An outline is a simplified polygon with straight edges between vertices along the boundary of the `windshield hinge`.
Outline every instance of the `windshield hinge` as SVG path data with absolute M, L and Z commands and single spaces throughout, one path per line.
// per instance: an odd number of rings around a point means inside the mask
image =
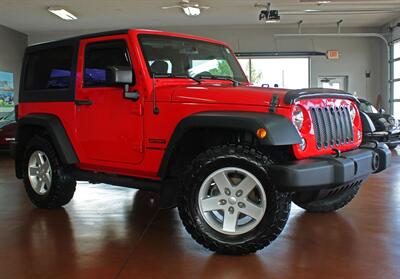
M 279 95 L 275 94 L 272 97 L 272 99 L 270 105 L 269 112 L 276 112 L 276 108 L 279 102 Z

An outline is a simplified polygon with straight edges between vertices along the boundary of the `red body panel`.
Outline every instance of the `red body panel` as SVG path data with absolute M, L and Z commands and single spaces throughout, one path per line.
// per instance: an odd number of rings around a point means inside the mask
M 128 35 L 122 35 L 82 39 L 80 44 L 76 84 L 76 99 L 88 99 L 94 102 L 92 106 L 77 106 L 72 102 L 30 103 L 20 103 L 19 108 L 19 118 L 34 113 L 46 113 L 56 115 L 62 122 L 79 158 L 80 163 L 78 167 L 83 169 L 155 179 L 160 179 L 157 175 L 167 145 L 176 127 L 182 119 L 194 113 L 206 111 L 237 111 L 268 112 L 273 95 L 279 95 L 279 101 L 275 112 L 291 119 L 293 106 L 286 105 L 282 100 L 286 90 L 280 89 L 251 87 L 249 83 L 234 88 L 230 81 L 204 81 L 200 85 L 189 79 L 172 79 L 162 78 L 156 79 L 157 104 L 160 110 L 158 115 L 153 114 L 153 81 L 150 77 L 136 35 L 145 33 L 190 38 L 221 44 L 221 42 L 191 36 L 147 30 L 131 30 Z M 123 98 L 123 88 L 83 88 L 84 47 L 89 43 L 115 39 L 123 39 L 127 41 L 136 77 L 136 85 L 129 89 L 140 92 L 140 99 L 135 102 Z M 301 152 L 297 145 L 293 146 L 295 156 L 299 159 L 333 152 L 329 150 L 320 151 L 316 148 L 314 133 L 308 113 L 308 128 L 300 132 L 307 142 L 307 149 Z M 351 105 L 349 100 L 333 99 L 300 100 L 297 104 L 301 106 L 307 114 L 310 107 L 337 104 Z M 357 148 L 361 142 L 360 139 L 351 144 L 340 147 L 342 151 Z M 362 127 L 358 115 L 353 128 L 355 136 Z

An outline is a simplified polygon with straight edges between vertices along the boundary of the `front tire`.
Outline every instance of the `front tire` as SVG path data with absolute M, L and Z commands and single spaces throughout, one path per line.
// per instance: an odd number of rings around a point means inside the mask
M 207 248 L 218 253 L 241 255 L 255 252 L 270 244 L 282 231 L 288 219 L 291 201 L 289 195 L 277 192 L 269 179 L 267 171 L 272 162 L 260 152 L 252 148 L 236 145 L 214 147 L 199 155 L 192 163 L 184 175 L 182 183 L 178 205 L 180 216 L 185 227 L 195 240 Z
M 327 197 L 319 199 L 315 198 L 314 201 L 311 197 L 316 197 L 319 195 L 319 191 L 315 192 L 307 193 L 305 198 L 304 194 L 294 194 L 292 199 L 295 204 L 309 212 L 314 213 L 327 213 L 336 211 L 344 207 L 354 199 L 357 194 L 359 190 L 361 185 L 361 181 L 353 183 L 350 188 L 332 195 L 328 195 Z
M 28 196 L 33 204 L 40 208 L 58 208 L 67 204 L 73 197 L 76 186 L 76 181 L 62 174 L 61 165 L 52 144 L 45 138 L 38 136 L 34 136 L 28 144 L 24 154 L 23 169 L 25 188 Z

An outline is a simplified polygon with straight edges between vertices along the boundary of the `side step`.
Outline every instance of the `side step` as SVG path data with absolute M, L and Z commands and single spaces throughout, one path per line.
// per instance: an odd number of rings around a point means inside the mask
M 118 186 L 136 189 L 156 192 L 160 192 L 161 188 L 162 182 L 148 179 L 133 178 L 133 177 L 119 175 L 109 174 L 98 172 L 87 171 L 76 169 L 65 170 L 66 175 L 70 175 L 75 179 L 79 181 L 87 181 L 94 184 L 103 183 Z

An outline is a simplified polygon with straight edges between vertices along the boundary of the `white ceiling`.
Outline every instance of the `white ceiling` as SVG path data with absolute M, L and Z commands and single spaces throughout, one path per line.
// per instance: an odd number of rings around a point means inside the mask
M 193 26 L 224 25 L 247 25 L 264 24 L 258 20 L 260 8 L 255 8 L 254 3 L 259 2 L 263 4 L 264 0 L 197 0 L 201 5 L 210 6 L 209 10 L 205 11 L 198 17 L 187 17 L 178 9 L 161 10 L 161 6 L 174 5 L 179 1 L 170 0 L 54 0 L 1 0 L 0 17 L 0 24 L 4 25 L 22 32 L 29 34 L 48 32 L 90 30 L 127 28 L 128 27 Z M 307 3 L 313 0 L 270 0 L 273 9 L 279 9 L 282 14 L 281 23 L 273 26 L 286 26 L 290 24 L 295 25 L 299 20 L 303 20 L 305 25 L 321 27 L 326 26 L 334 26 L 339 19 L 344 19 L 343 26 L 348 27 L 373 27 L 382 26 L 396 18 L 400 17 L 400 0 L 393 1 L 363 0 L 354 1 L 344 0 L 334 0 L 329 4 L 318 6 L 314 3 Z M 66 7 L 80 18 L 76 21 L 68 22 L 61 20 L 48 12 L 46 7 L 59 5 Z M 304 14 L 304 9 L 318 9 L 335 12 L 331 13 L 314 15 Z M 359 12 L 345 13 L 337 11 L 350 11 L 357 10 Z

